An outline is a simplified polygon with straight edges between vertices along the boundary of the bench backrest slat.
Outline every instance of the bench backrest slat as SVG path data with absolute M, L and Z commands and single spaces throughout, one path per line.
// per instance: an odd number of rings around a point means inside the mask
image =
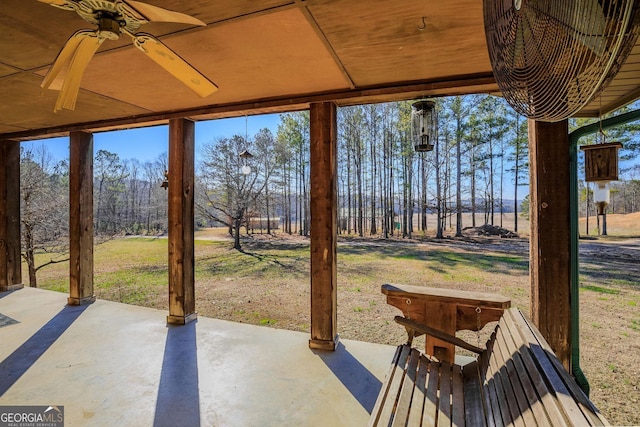
M 511 412 L 512 417 L 516 426 L 535 426 L 536 422 L 529 402 L 526 396 L 521 382 L 515 367 L 512 355 L 507 347 L 504 328 L 499 325 L 494 343 L 493 353 L 500 369 L 500 376 L 504 384 L 504 387 L 508 397 L 507 399 Z
M 551 425 L 555 425 L 564 426 L 568 425 L 565 412 L 562 408 L 562 402 L 558 400 L 556 390 L 558 386 L 557 381 L 549 378 L 545 370 L 548 366 L 546 355 L 542 354 L 545 358 L 542 362 L 538 359 L 541 355 L 540 351 L 540 346 L 532 335 L 526 331 L 521 330 L 523 327 L 528 330 L 528 325 L 523 324 L 523 315 L 516 309 L 505 311 L 500 323 L 508 331 L 517 348 L 517 352 L 523 360 L 526 371 L 535 387 L 538 398 L 541 402 Z
M 559 406 L 571 424 L 579 426 L 589 425 L 589 421 L 578 406 L 567 388 L 560 374 L 556 369 L 552 361 L 555 357 L 550 349 L 545 349 L 538 338 L 532 331 L 530 326 L 521 314 L 510 312 L 507 315 L 511 317 L 518 326 L 518 330 L 529 349 L 535 356 L 535 360 L 551 391 L 557 400 Z
M 423 409 L 425 404 L 427 385 L 429 370 L 429 362 L 425 355 L 421 354 L 415 388 L 413 394 L 411 404 L 411 410 L 407 422 L 407 427 L 419 427 L 422 425 Z
M 466 364 L 463 368 L 463 379 L 465 420 L 474 420 L 475 424 L 480 427 L 494 427 L 494 422 L 487 423 L 487 415 L 484 409 L 486 405 L 480 382 L 479 361 L 482 355 L 476 361 Z
M 523 343 L 513 323 L 506 319 L 500 326 L 506 329 L 507 333 L 501 334 L 504 341 L 506 352 L 510 355 L 528 404 L 538 424 L 543 425 L 551 423 L 553 425 L 566 425 L 562 415 L 549 394 L 546 385 L 538 375 L 533 379 L 529 376 L 528 371 L 536 369 L 535 364 L 528 353 L 524 355 L 520 353 Z M 550 406 L 547 412 L 543 403 L 545 400 Z M 540 398 L 541 395 L 546 397 L 543 399 Z
M 494 418 L 497 425 L 503 425 L 508 426 L 513 425 L 513 420 L 509 406 L 510 404 L 506 398 L 507 395 L 500 377 L 499 367 L 496 360 L 495 349 L 496 331 L 492 334 L 492 338 L 487 347 L 489 356 L 487 360 L 486 374 L 484 378 L 484 383 L 491 396 L 491 402 L 493 409 Z
M 420 352 L 414 349 L 412 349 L 408 362 L 404 379 L 396 407 L 392 427 L 405 426 L 410 412 L 414 410 L 411 405 L 414 391 L 418 374 L 418 364 L 420 360 Z
M 368 426 L 370 427 L 378 425 L 378 422 L 385 419 L 383 413 L 389 420 L 395 404 L 396 398 L 393 386 L 399 387 L 398 381 L 402 381 L 404 374 L 403 370 L 398 366 L 405 366 L 410 350 L 409 346 L 399 346 L 392 360 L 390 368 L 387 375 L 372 411 L 372 416 L 369 421 Z
M 440 369 L 440 384 L 439 388 L 440 392 L 440 397 L 438 401 L 439 410 L 438 417 L 438 427 L 450 427 L 452 418 L 450 397 L 451 391 L 451 372 L 452 374 L 451 365 L 447 362 L 442 362 Z
M 465 418 L 464 397 L 462 375 L 461 377 L 460 373 L 452 372 L 452 393 L 451 397 L 452 411 L 452 421 L 454 426 L 465 426 Z M 452 370 L 457 368 L 457 365 L 452 366 Z
M 426 399 L 425 398 L 423 413 L 423 419 L 422 424 L 426 426 L 435 426 L 436 424 L 437 409 L 438 389 L 440 370 L 440 365 L 437 363 L 430 363 L 429 368 Z
M 560 375 L 564 383 L 570 391 L 577 404 L 585 416 L 586 417 L 591 420 L 592 425 L 607 425 L 608 423 L 574 380 L 566 371 L 558 359 L 552 356 L 550 360 L 553 364 L 556 370 Z M 525 321 L 536 338 L 547 352 L 553 352 L 549 345 L 536 328 L 532 327 L 528 320 L 525 317 Z
M 522 336 L 529 345 L 531 350 L 536 356 L 536 361 L 544 372 L 548 382 L 560 404 L 561 408 L 572 424 L 577 426 L 588 425 L 604 425 L 601 417 L 597 415 L 597 411 L 589 401 L 560 363 L 546 341 L 538 332 L 522 315 L 519 311 L 515 313 L 509 310 L 509 315 L 514 319 Z

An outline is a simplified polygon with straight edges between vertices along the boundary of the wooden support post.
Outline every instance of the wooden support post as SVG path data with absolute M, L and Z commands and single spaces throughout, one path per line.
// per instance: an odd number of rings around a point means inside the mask
M 571 272 L 570 258 L 571 246 L 570 223 L 570 168 L 568 122 L 546 123 L 529 120 L 530 197 L 530 269 L 531 291 L 531 318 L 569 372 L 571 372 Z
M 81 305 L 95 302 L 94 287 L 94 270 L 93 247 L 94 242 L 93 207 L 93 137 L 91 133 L 77 131 L 70 134 L 69 205 L 70 275 L 70 295 L 67 302 L 71 305 Z
M 169 314 L 166 319 L 168 324 L 186 324 L 196 319 L 195 302 L 194 251 L 194 143 L 195 127 L 194 122 L 186 119 L 171 119 L 169 123 L 169 160 L 168 215 L 169 289 Z
M 0 141 L 0 291 L 9 291 L 22 288 L 21 259 L 20 212 L 20 145 L 18 141 Z
M 310 174 L 311 190 L 310 207 L 311 223 L 310 254 L 311 272 L 311 338 L 309 344 L 311 349 L 335 350 L 338 341 L 337 330 L 337 154 L 337 117 L 336 105 L 331 102 L 310 104 Z

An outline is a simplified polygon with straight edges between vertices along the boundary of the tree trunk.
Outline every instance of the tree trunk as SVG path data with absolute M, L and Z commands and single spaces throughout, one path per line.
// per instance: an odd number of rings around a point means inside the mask
M 352 222 L 352 209 L 353 203 L 352 205 L 351 171 L 351 166 L 350 168 L 351 160 L 351 150 L 349 146 L 347 146 L 347 228 L 347 234 L 351 234 L 352 228 L 351 230 Z M 349 144 L 349 139 L 347 139 L 347 144 Z
M 490 172 L 489 178 L 490 186 L 490 192 L 489 196 L 490 204 L 489 206 L 490 212 L 491 225 L 495 225 L 494 212 L 494 205 L 495 207 L 494 198 L 494 175 L 493 152 L 493 139 L 490 133 L 489 140 L 489 150 Z
M 30 287 L 37 288 L 37 278 L 35 264 L 33 251 L 29 250 L 31 251 L 27 251 L 27 262 L 28 266 L 29 284 Z
M 476 173 L 475 144 L 473 144 L 471 150 L 471 200 L 472 222 L 472 227 L 476 227 L 476 184 Z
M 439 138 L 436 139 L 435 152 L 435 163 L 436 185 L 436 219 L 437 223 L 436 228 L 436 239 L 443 239 L 442 216 L 442 186 L 440 168 L 440 143 Z
M 461 181 L 462 174 L 461 147 L 462 143 L 461 136 L 462 129 L 461 128 L 461 118 L 459 115 L 456 119 L 456 232 L 455 237 L 463 237 L 462 230 L 462 179 Z
M 518 195 L 519 173 L 519 148 L 516 148 L 515 170 L 514 189 L 514 230 L 517 234 L 518 230 Z
M 240 240 L 240 230 L 242 221 L 242 217 L 240 214 L 240 217 L 234 219 L 233 224 L 234 249 L 240 251 L 242 250 Z
M 589 233 L 589 225 L 590 205 L 590 186 L 588 182 L 586 182 L 586 233 L 585 233 L 588 237 Z
M 357 195 L 357 202 L 358 214 L 357 219 L 358 235 L 363 238 L 364 220 L 363 188 L 362 177 L 363 172 L 362 169 L 362 155 L 361 144 L 360 139 L 356 137 L 357 150 L 355 155 L 356 159 L 356 173 Z

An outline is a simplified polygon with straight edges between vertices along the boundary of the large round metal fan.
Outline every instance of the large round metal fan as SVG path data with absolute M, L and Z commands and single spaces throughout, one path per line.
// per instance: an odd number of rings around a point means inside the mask
M 98 27 L 94 30 L 80 30 L 73 34 L 63 47 L 41 84 L 42 88 L 60 91 L 54 110 L 58 111 L 63 108 L 74 110 L 83 74 L 90 60 L 102 43 L 106 40 L 117 40 L 122 33 L 131 37 L 135 46 L 150 58 L 200 96 L 205 97 L 216 91 L 217 86 L 154 36 L 146 33 L 138 32 L 141 25 L 151 22 L 171 22 L 202 26 L 207 24 L 191 16 L 132 0 L 38 0 L 64 10 L 74 11 L 86 21 Z
M 543 121 L 557 121 L 570 117 L 582 108 L 603 90 L 618 72 L 635 43 L 640 29 L 640 8 L 636 0 L 483 0 L 485 29 L 489 53 L 494 75 L 504 97 L 516 111 L 530 118 Z

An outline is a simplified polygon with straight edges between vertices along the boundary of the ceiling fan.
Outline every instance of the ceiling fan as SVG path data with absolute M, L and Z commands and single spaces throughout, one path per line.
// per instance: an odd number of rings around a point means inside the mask
M 151 22 L 165 22 L 182 23 L 190 25 L 205 26 L 203 22 L 191 16 L 132 0 L 37 0 L 64 10 L 74 11 L 86 21 L 98 27 L 94 30 L 79 30 L 71 36 L 62 49 L 41 83 L 42 88 L 60 91 L 53 112 L 59 111 L 63 108 L 74 110 L 83 74 L 89 62 L 100 46 L 106 40 L 117 40 L 122 33 L 132 38 L 133 44 L 150 58 L 201 97 L 209 96 L 218 89 L 216 85 L 154 36 L 147 33 L 137 32 L 141 25 Z

